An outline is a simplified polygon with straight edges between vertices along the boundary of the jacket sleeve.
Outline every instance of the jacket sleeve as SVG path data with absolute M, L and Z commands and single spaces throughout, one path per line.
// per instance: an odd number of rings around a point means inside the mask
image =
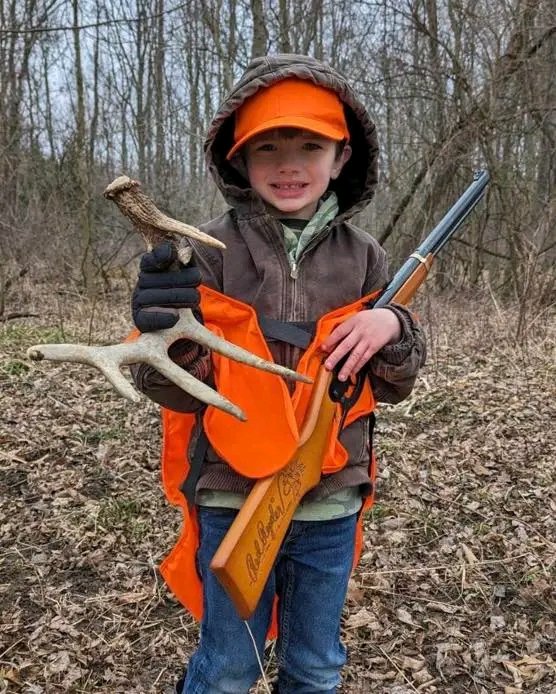
M 141 363 L 130 365 L 130 370 L 134 381 L 137 388 L 153 401 L 166 408 L 179 412 L 195 412 L 203 408 L 205 404 L 181 389 L 151 366 Z M 209 351 L 197 344 L 185 340 L 176 342 L 170 347 L 169 354 L 171 359 L 197 379 L 213 387 L 212 366 Z
M 135 364 L 130 366 L 132 377 L 138 390 L 158 404 L 173 411 L 192 413 L 200 410 L 205 406 L 203 402 L 185 392 L 170 381 L 151 366 L 144 364 Z M 169 350 L 169 357 L 196 378 L 213 387 L 212 363 L 209 351 L 197 344 L 185 340 L 174 343 Z M 220 252 L 201 244 L 191 242 L 194 249 L 195 260 L 200 270 L 203 283 L 220 291 L 221 281 L 222 256 Z
M 415 315 L 404 306 L 397 304 L 391 304 L 386 307 L 396 313 L 401 325 L 401 337 L 397 343 L 385 346 L 370 359 L 370 376 L 374 395 L 377 401 L 395 404 L 406 398 L 413 389 L 419 369 L 424 365 L 426 358 L 426 346 L 424 333 Z M 388 282 L 388 265 L 385 251 L 375 242 L 372 247 L 368 273 L 365 285 L 365 294 L 384 288 Z

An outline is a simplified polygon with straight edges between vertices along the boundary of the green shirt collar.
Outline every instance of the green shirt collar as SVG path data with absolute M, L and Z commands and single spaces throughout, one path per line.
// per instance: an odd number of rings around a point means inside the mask
M 289 261 L 292 267 L 297 263 L 303 251 L 307 246 L 315 235 L 319 232 L 336 217 L 339 211 L 338 199 L 334 192 L 329 192 L 327 196 L 321 200 L 319 205 L 314 215 L 307 223 L 305 227 L 302 231 L 292 228 L 281 222 Z

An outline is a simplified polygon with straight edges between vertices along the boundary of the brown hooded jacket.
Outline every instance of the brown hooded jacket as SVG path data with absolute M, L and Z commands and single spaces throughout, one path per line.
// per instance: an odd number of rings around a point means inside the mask
M 206 285 L 251 305 L 260 315 L 283 321 L 315 321 L 323 314 L 385 286 L 388 276 L 386 253 L 371 236 L 350 223 L 349 218 L 369 204 L 377 183 L 378 146 L 375 127 L 366 110 L 344 78 L 329 66 L 309 57 L 285 54 L 255 59 L 219 109 L 208 131 L 205 147 L 208 166 L 217 185 L 231 209 L 200 228 L 227 244 L 224 252 L 194 242 L 195 256 Z M 267 212 L 263 201 L 250 186 L 240 164 L 225 160 L 233 141 L 234 112 L 243 101 L 258 90 L 286 77 L 298 77 L 335 90 L 344 103 L 349 130 L 352 155 L 339 176 L 329 187 L 338 195 L 339 212 L 336 218 L 313 237 L 292 271 L 288 258 L 281 223 Z M 393 306 L 402 324 L 402 338 L 397 344 L 386 346 L 372 358 L 370 368 L 373 390 L 377 401 L 397 403 L 409 394 L 425 357 L 425 343 L 422 331 L 411 314 L 404 307 Z M 341 441 L 349 454 L 348 466 L 337 473 L 325 477 L 310 496 L 318 500 L 344 487 L 369 484 L 369 424 L 366 417 L 351 424 L 341 435 Z M 199 411 L 202 405 L 169 382 L 150 367 L 141 365 L 132 370 L 139 388 L 153 400 L 171 409 L 184 412 Z M 209 448 L 198 487 L 246 493 L 253 482 L 238 475 Z M 300 353 L 300 349 L 281 342 L 271 342 L 269 346 L 276 362 L 295 369 Z

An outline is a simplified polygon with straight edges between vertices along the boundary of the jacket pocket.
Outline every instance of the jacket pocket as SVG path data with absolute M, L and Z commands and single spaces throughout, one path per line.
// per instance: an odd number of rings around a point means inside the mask
M 340 442 L 344 447 L 348 454 L 348 464 L 356 464 L 368 460 L 369 456 L 369 416 L 363 416 L 351 424 L 340 433 Z

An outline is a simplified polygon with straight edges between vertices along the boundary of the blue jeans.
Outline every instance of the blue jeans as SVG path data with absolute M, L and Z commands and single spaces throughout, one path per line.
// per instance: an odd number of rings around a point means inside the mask
M 352 565 L 357 513 L 347 517 L 330 521 L 294 521 L 291 525 L 258 606 L 249 623 L 262 662 L 266 635 L 270 623 L 274 594 L 278 595 L 279 636 L 276 644 L 279 694 L 334 694 L 340 681 L 340 672 L 346 661 L 346 649 L 340 641 L 340 621 Z M 204 587 L 204 614 L 200 632 L 200 643 L 189 662 L 182 694 L 246 694 L 260 675 L 254 647 L 247 629 L 224 590 L 208 567 L 211 559 L 238 511 L 201 507 L 199 511 L 201 540 L 197 558 Z

